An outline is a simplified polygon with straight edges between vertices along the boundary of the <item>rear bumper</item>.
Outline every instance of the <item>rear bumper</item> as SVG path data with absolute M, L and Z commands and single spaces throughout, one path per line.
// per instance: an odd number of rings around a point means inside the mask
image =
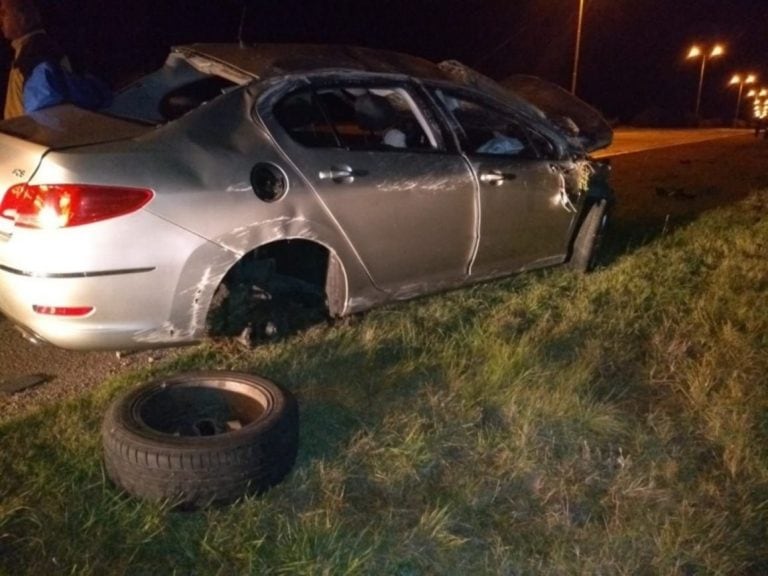
M 179 227 L 144 212 L 100 223 L 60 230 L 14 229 L 0 237 L 0 311 L 11 321 L 36 338 L 63 348 L 81 350 L 130 350 L 191 343 L 203 337 L 207 310 L 214 290 L 237 255 Z M 74 316 L 35 312 L 35 306 L 47 309 L 81 307 L 91 309 L 86 315 Z
M 169 318 L 172 290 L 166 290 L 167 296 L 152 287 L 164 284 L 160 280 L 161 273 L 156 270 L 115 274 L 103 274 L 85 277 L 76 274 L 52 276 L 9 271 L 7 267 L 0 267 L 0 310 L 29 337 L 67 349 L 90 350 L 116 350 L 154 347 L 166 341 L 179 344 L 194 341 L 196 335 L 187 330 L 174 329 L 165 319 Z M 36 313 L 33 306 L 59 307 L 88 306 L 94 309 L 84 316 L 62 316 Z

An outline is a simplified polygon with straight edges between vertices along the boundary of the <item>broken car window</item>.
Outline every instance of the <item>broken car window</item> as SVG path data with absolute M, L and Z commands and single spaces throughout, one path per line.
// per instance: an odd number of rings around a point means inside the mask
M 402 88 L 333 86 L 319 88 L 314 91 L 305 89 L 290 94 L 278 103 L 275 109 L 276 118 L 292 138 L 299 143 L 309 147 L 342 147 L 352 150 L 375 150 L 379 151 L 412 150 L 435 150 L 438 146 L 426 120 L 408 92 Z
M 161 68 L 134 81 L 116 94 L 111 105 L 102 112 L 116 117 L 153 124 L 160 124 L 177 118 L 220 95 L 238 84 L 219 76 L 203 73 L 194 68 L 182 57 L 173 53 Z
M 275 117 L 293 140 L 307 147 L 341 147 L 337 135 L 328 121 L 323 110 L 319 105 L 312 91 L 307 88 L 290 94 L 275 105 Z
M 463 150 L 470 154 L 499 155 L 530 159 L 548 157 L 554 154 L 554 147 L 547 139 L 522 123 L 514 114 L 472 100 L 460 95 L 446 92 L 442 90 L 436 90 L 435 94 L 453 118 L 457 127 L 460 144 Z
M 237 86 L 230 81 L 220 77 L 210 76 L 179 87 L 171 91 L 162 98 L 159 104 L 159 111 L 164 120 L 168 121 L 176 119 L 191 111 L 222 94 L 228 89 Z

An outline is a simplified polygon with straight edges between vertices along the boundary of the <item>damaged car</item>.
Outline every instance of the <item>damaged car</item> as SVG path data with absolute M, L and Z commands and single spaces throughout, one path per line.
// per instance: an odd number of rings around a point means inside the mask
M 338 318 L 387 303 L 546 266 L 566 264 L 584 272 L 592 267 L 612 198 L 605 165 L 591 159 L 588 152 L 610 144 L 611 129 L 573 96 L 547 83 L 501 85 L 456 62 L 434 63 L 398 53 L 344 46 L 198 44 L 174 48 L 163 66 L 121 90 L 107 109 L 90 112 L 67 104 L 0 122 L 0 310 L 31 339 L 70 349 L 126 350 L 193 343 L 211 334 L 270 333 L 286 329 L 290 315 Z M 550 110 L 536 104 L 537 93 L 562 104 Z M 590 120 L 579 125 L 580 109 Z

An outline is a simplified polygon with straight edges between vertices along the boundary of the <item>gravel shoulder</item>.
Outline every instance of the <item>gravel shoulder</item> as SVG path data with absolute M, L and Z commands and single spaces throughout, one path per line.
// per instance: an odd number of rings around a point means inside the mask
M 144 351 L 121 356 L 114 352 L 74 352 L 46 345 L 34 345 L 25 340 L 9 321 L 0 315 L 0 384 L 13 384 L 22 380 L 40 381 L 38 384 L 15 393 L 8 394 L 0 391 L 0 422 L 32 409 L 66 400 L 96 387 L 109 378 L 130 371 L 148 367 L 156 362 L 182 352 L 183 348 Z
M 741 200 L 754 191 L 768 188 L 768 141 L 747 134 L 727 138 L 619 156 L 612 159 L 613 173 L 612 182 L 617 194 L 613 234 L 635 234 L 639 231 L 657 231 L 671 222 L 685 221 L 704 211 Z M 61 402 L 96 388 L 107 379 L 131 371 L 147 367 L 154 363 L 184 352 L 184 348 L 141 352 L 121 357 L 114 353 L 85 353 L 62 350 L 47 346 L 34 346 L 25 341 L 6 319 L 0 316 L 0 383 L 39 374 L 43 383 L 10 395 L 0 393 L 0 422 L 46 405 Z

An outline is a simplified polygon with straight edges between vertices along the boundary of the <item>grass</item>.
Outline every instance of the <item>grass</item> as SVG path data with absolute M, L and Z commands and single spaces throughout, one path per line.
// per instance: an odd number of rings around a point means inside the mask
M 149 370 L 105 382 L 99 390 L 72 401 L 0 423 L 0 574 L 403 574 L 762 574 L 768 572 L 768 365 L 768 192 L 731 207 L 706 213 L 696 221 L 628 251 L 614 235 L 608 265 L 589 276 L 577 277 L 564 270 L 544 271 L 373 311 L 360 321 L 311 329 L 288 339 L 247 350 L 226 342 L 204 344 Z M 301 407 L 301 445 L 298 463 L 287 480 L 261 497 L 247 497 L 232 506 L 191 513 L 173 512 L 168 505 L 142 503 L 118 492 L 104 476 L 100 458 L 99 422 L 107 404 L 121 391 L 155 375 L 204 367 L 250 371 L 275 379 L 295 392 Z

